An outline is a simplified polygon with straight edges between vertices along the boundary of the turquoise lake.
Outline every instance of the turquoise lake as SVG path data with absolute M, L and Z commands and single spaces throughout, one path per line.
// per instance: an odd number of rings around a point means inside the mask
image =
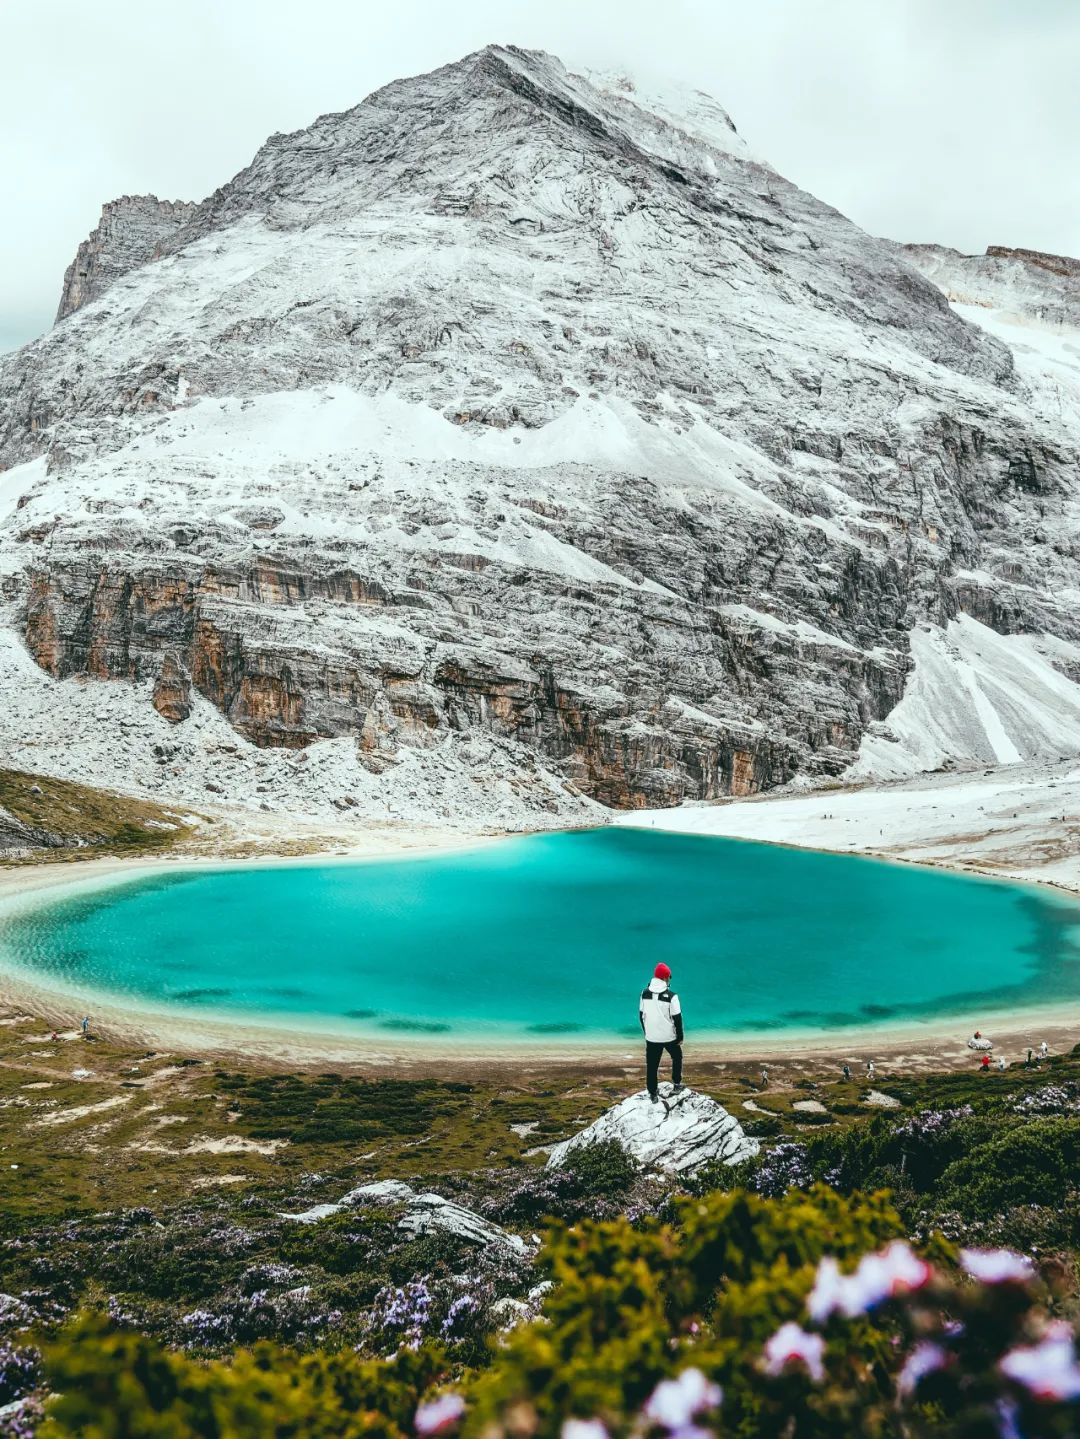
M 29 979 L 141 1007 L 311 1029 L 487 1040 L 637 1036 L 636 999 L 658 959 L 668 961 L 683 1001 L 688 1035 L 833 1028 L 956 1015 L 975 1025 L 984 1014 L 1080 997 L 1080 905 L 1024 887 L 854 858 L 720 839 L 614 828 L 526 837 L 448 856 L 368 863 L 176 872 L 70 897 L 0 920 L 0 962 Z

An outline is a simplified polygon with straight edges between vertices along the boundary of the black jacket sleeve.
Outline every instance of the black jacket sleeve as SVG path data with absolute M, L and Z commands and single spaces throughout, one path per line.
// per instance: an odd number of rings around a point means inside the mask
M 677 1043 L 682 1043 L 684 1038 L 683 1019 L 681 1013 L 672 1016 L 675 1029 L 675 1039 Z

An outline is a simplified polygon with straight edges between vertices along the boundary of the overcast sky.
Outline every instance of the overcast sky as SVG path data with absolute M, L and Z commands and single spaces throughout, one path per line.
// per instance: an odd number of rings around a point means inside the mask
M 573 65 L 616 67 L 688 82 L 717 96 L 758 155 L 869 230 L 898 239 L 932 240 L 972 252 L 999 243 L 1080 255 L 1080 85 L 1080 0 L 452 0 L 186 0 L 170 5 L 122 0 L 0 0 L 0 53 L 6 58 L 0 96 L 0 165 L 4 217 L 0 227 L 0 350 L 37 336 L 52 324 L 64 270 L 108 198 L 149 191 L 163 198 L 201 199 L 245 165 L 269 133 L 301 128 L 321 113 L 348 108 L 388 80 L 430 69 L 494 41 L 547 49 Z

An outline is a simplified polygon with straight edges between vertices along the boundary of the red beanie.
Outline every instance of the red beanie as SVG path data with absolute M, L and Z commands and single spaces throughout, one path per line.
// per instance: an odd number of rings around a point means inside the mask
M 654 971 L 654 977 L 665 980 L 669 980 L 671 976 L 671 970 L 666 963 L 659 962 Z

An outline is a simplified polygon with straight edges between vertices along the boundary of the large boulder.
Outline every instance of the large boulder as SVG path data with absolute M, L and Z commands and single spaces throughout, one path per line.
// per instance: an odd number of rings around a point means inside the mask
M 404 1181 L 386 1180 L 363 1185 L 348 1192 L 340 1201 L 315 1206 L 303 1212 L 284 1214 L 280 1217 L 302 1223 L 312 1223 L 353 1206 L 364 1204 L 384 1204 L 401 1205 L 403 1209 L 397 1226 L 406 1233 L 417 1234 L 442 1231 L 486 1248 L 504 1248 L 522 1253 L 526 1246 L 522 1239 L 470 1210 L 432 1192 L 418 1193 Z
M 690 1173 L 712 1160 L 734 1165 L 759 1153 L 759 1141 L 746 1135 L 737 1119 L 714 1099 L 686 1088 L 677 1094 L 671 1086 L 661 1086 L 661 1103 L 653 1104 L 644 1090 L 628 1097 L 604 1113 L 593 1124 L 552 1149 L 547 1162 L 549 1168 L 560 1166 L 572 1151 L 595 1142 L 617 1140 L 642 1166 L 677 1173 Z

